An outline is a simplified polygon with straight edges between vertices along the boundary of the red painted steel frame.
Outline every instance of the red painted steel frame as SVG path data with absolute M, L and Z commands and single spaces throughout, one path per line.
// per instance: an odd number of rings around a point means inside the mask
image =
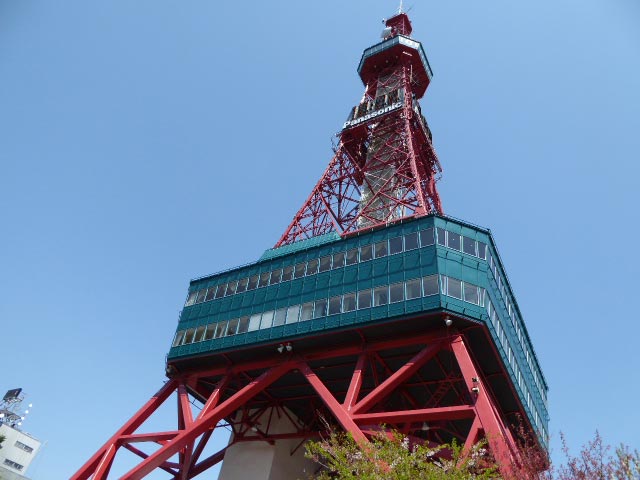
M 215 428 L 224 420 L 231 424 L 234 432 L 233 442 L 264 441 L 271 443 L 280 439 L 293 438 L 307 439 L 319 435 L 324 429 L 313 412 L 311 422 L 292 418 L 285 407 L 296 400 L 292 397 L 273 398 L 277 388 L 268 389 L 280 380 L 301 380 L 313 393 L 306 402 L 319 408 L 323 404 L 330 415 L 361 444 L 368 443 L 367 436 L 378 431 L 382 425 L 406 430 L 412 422 L 426 422 L 435 426 L 462 420 L 471 422 L 470 429 L 457 434 L 467 449 L 483 436 L 487 437 L 490 448 L 504 470 L 509 472 L 518 456 L 517 444 L 475 365 L 462 335 L 450 335 L 441 332 L 421 336 L 405 337 L 331 350 L 292 354 L 284 357 L 274 352 L 273 360 L 246 363 L 218 369 L 195 371 L 169 381 L 120 429 L 96 453 L 71 479 L 76 480 L 106 480 L 118 451 L 122 447 L 139 456 L 141 462 L 120 478 L 124 480 L 141 479 L 156 469 L 162 470 L 181 480 L 193 478 L 223 459 L 226 448 L 203 460 L 200 457 Z M 166 432 L 136 433 L 139 427 L 175 392 L 177 398 L 178 430 Z M 297 432 L 289 434 L 270 434 L 269 427 L 255 423 L 269 408 L 274 408 L 299 427 Z M 317 361 L 345 359 L 340 365 L 348 375 L 346 392 L 335 391 L 329 378 L 322 380 L 323 367 L 311 367 Z M 428 389 L 432 381 L 420 381 L 420 369 L 426 366 L 443 364 L 436 358 L 444 352 L 454 360 L 443 372 L 444 378 L 436 389 Z M 462 377 L 458 382 L 462 387 L 454 404 L 440 405 L 437 396 L 442 397 L 442 385 L 450 381 L 454 374 Z M 393 359 L 388 354 L 399 347 L 417 350 L 415 354 L 403 357 L 402 364 L 393 371 L 389 370 L 381 354 L 387 355 L 387 362 Z M 386 366 L 386 379 L 364 388 L 364 378 L 370 383 L 375 376 L 373 364 Z M 384 402 L 395 395 L 411 400 L 411 407 L 398 410 Z M 193 418 L 188 392 L 196 393 L 203 406 L 198 415 Z M 425 389 L 420 398 L 414 398 L 406 390 L 417 381 Z M 148 454 L 133 445 L 155 444 L 155 452 Z M 208 382 L 214 377 L 218 379 L 205 395 L 202 387 L 205 378 Z M 268 400 L 262 407 L 255 400 L 259 397 Z M 450 389 L 460 390 L 449 383 Z
M 410 60 L 412 53 L 408 52 L 388 58 L 387 53 L 381 52 L 375 56 L 386 56 L 379 62 L 387 66 L 376 71 L 375 78 L 367 80 L 367 87 L 363 101 L 358 107 L 371 108 L 371 115 L 361 122 L 347 125 L 340 134 L 340 140 L 333 159 L 307 199 L 275 246 L 277 247 L 332 232 L 343 235 L 381 226 L 406 218 L 423 216 L 432 213 L 442 213 L 442 207 L 436 187 L 436 177 L 441 173 L 441 167 L 432 144 L 430 132 L 414 94 L 415 73 Z M 401 92 L 391 102 L 389 98 L 394 92 Z

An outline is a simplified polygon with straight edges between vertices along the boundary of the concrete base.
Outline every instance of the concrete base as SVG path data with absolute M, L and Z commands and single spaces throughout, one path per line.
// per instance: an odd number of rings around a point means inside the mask
M 278 440 L 272 445 L 265 441 L 238 442 L 227 449 L 218 480 L 307 480 L 317 469 L 319 465 L 304 457 L 304 445 L 299 446 L 301 439 L 286 439 Z M 287 416 L 278 413 L 276 409 L 266 411 L 258 420 L 258 426 L 261 431 L 265 431 L 268 424 L 268 434 L 275 434 L 294 433 L 296 429 Z M 297 418 L 292 413 L 288 411 L 292 418 Z M 229 442 L 234 442 L 232 437 Z

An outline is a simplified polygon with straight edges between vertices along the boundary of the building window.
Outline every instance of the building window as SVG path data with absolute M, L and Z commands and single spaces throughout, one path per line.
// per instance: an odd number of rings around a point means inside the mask
M 345 252 L 340 252 L 333 254 L 333 264 L 332 268 L 340 268 L 344 266 L 346 254 Z
M 357 248 L 353 248 L 346 252 L 346 264 L 347 266 L 352 265 L 358 262 L 358 250 Z
M 331 269 L 331 257 L 332 256 L 328 255 L 321 258 L 320 257 L 320 261 L 319 272 L 321 273 L 327 271 Z
M 312 275 L 317 274 L 319 261 L 318 259 L 313 259 L 308 261 L 306 275 Z
M 438 284 L 438 275 L 431 275 L 423 278 L 423 288 L 424 296 L 436 295 L 439 293 Z
M 378 287 L 374 289 L 374 306 L 379 306 L 384 305 L 388 303 L 388 286 L 381 286 L 383 287 Z
M 461 250 L 461 236 L 458 234 L 448 231 L 447 234 L 447 246 L 450 248 L 457 250 Z
M 34 449 L 31 447 L 19 441 L 16 441 L 15 446 L 18 448 L 23 450 L 28 453 L 32 453 Z
M 362 262 L 367 261 L 372 259 L 373 247 L 373 245 L 367 245 L 360 247 L 360 261 Z
M 433 228 L 430 228 L 420 231 L 420 241 L 421 247 L 425 247 L 434 244 L 434 232 Z
M 314 318 L 316 318 L 323 317 L 327 315 L 327 300 L 325 299 L 319 299 L 321 300 L 316 300 L 315 305 L 314 314 Z
M 449 277 L 447 277 L 447 295 L 455 298 L 462 299 L 462 281 Z
M 16 462 L 7 459 L 4 460 L 4 465 L 6 465 L 19 471 L 22 471 L 23 467 L 24 466 Z
M 332 315 L 341 313 L 341 296 L 335 296 L 329 299 L 329 304 L 328 315 Z
M 281 308 L 275 311 L 273 322 L 273 326 L 280 326 L 285 324 L 287 308 L 286 310 L 286 306 L 285 308 Z
M 311 320 L 313 317 L 313 309 L 314 305 L 313 302 L 309 302 L 302 305 L 302 307 L 300 321 L 304 321 Z
M 404 239 L 405 247 L 404 245 L 405 251 L 407 251 L 412 250 L 418 248 L 418 234 L 416 233 L 412 233 L 405 236 Z
M 387 256 L 388 252 L 388 248 L 387 243 L 386 241 L 382 241 L 375 244 L 375 258 L 381 258 Z
M 401 237 L 394 237 L 396 238 L 391 238 L 389 241 L 389 254 L 393 255 L 394 254 L 401 253 L 403 249 L 403 238 Z
M 421 283 L 420 279 L 414 279 L 406 282 L 406 299 L 409 300 L 421 297 Z
M 368 290 L 363 290 L 358 292 L 358 309 L 362 309 L 371 308 L 372 304 L 372 294 L 370 289 L 366 289 Z
M 467 237 L 463 237 L 463 252 L 472 255 L 476 256 L 476 241 Z
M 390 291 L 389 295 L 389 299 L 390 303 L 400 302 L 404 300 L 404 282 L 394 284 L 390 285 L 389 291 Z
M 342 309 L 343 312 L 348 312 L 352 311 L 356 309 L 356 302 L 355 293 L 351 293 L 349 294 L 345 294 L 343 298 L 343 302 Z
M 305 269 L 306 265 L 305 263 L 300 263 L 295 265 L 294 272 L 294 278 L 297 279 L 303 277 L 305 273 Z

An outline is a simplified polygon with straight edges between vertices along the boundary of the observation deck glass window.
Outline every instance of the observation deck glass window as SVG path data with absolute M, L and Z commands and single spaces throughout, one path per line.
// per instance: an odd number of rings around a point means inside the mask
M 228 322 L 229 321 L 222 321 L 217 324 L 217 330 L 216 328 L 215 338 L 219 338 L 225 335 Z
M 203 340 L 210 340 L 214 338 L 216 327 L 217 324 L 208 324 L 206 327 L 206 331 Z
M 319 267 L 319 271 L 320 273 L 328 271 L 331 269 L 331 257 L 332 256 L 329 255 L 322 257 L 320 259 Z
M 227 296 L 235 294 L 237 287 L 238 282 L 236 281 L 234 281 L 227 284 L 227 288 L 225 294 L 225 296 Z
M 209 287 L 206 294 L 205 301 L 209 301 L 213 299 L 215 295 L 217 287 L 215 286 L 213 287 Z
M 375 244 L 375 258 L 380 258 L 384 257 L 388 255 L 388 248 L 387 241 L 382 241 Z
M 277 326 L 284 325 L 286 320 L 287 307 L 284 308 L 281 308 L 275 311 L 274 317 L 273 320 L 273 327 Z
M 389 299 L 390 303 L 400 302 L 404 300 L 404 283 L 400 282 L 402 283 L 397 283 L 390 285 L 389 292 Z
M 269 311 L 263 312 L 261 319 L 260 329 L 264 329 L 272 327 L 274 315 L 275 312 L 273 310 Z
M 333 263 L 332 265 L 334 269 L 343 267 L 345 262 L 346 253 L 344 252 L 333 253 Z
M 194 337 L 194 342 L 199 342 L 203 340 L 203 337 L 205 332 L 206 326 L 200 326 L 198 327 L 197 328 Z
M 431 275 L 423 278 L 423 291 L 425 296 L 435 295 L 439 293 L 438 284 L 438 275 Z
M 451 232 L 447 232 L 447 246 L 450 248 L 457 250 L 461 250 L 461 236 L 458 234 Z
M 295 265 L 294 272 L 294 278 L 297 279 L 303 277 L 305 273 L 306 264 L 304 263 L 299 263 Z
M 434 244 L 434 229 L 432 228 L 427 228 L 429 229 L 421 230 L 420 233 L 420 242 L 422 247 L 424 247 L 429 246 Z
M 294 306 L 290 306 L 287 310 L 287 314 L 286 323 L 288 324 L 295 323 L 298 321 L 300 310 L 300 305 L 292 305 Z
M 319 260 L 317 259 L 313 259 L 308 261 L 307 266 L 306 275 L 313 275 L 317 273 L 318 272 L 318 268 Z
M 258 275 L 253 275 L 253 276 L 249 278 L 249 282 L 247 288 L 248 291 L 257 288 L 259 277 Z
M 454 279 L 450 277 L 447 277 L 447 295 L 455 298 L 462 299 L 462 283 L 460 280 Z
M 373 245 L 366 245 L 360 247 L 360 261 L 362 262 L 367 261 L 372 259 L 373 247 Z
M 188 296 L 188 298 L 185 304 L 185 306 L 190 306 L 194 304 L 197 297 L 197 292 L 190 292 Z
M 300 317 L 300 321 L 305 321 L 313 319 L 313 314 L 314 304 L 313 302 L 309 302 L 302 305 L 302 307 Z
M 476 241 L 467 237 L 463 237 L 463 252 L 472 255 L 476 256 Z
M 369 289 L 365 290 L 362 290 L 358 292 L 358 309 L 362 309 L 371 308 L 372 304 L 372 291 Z
M 293 272 L 294 268 L 293 266 L 288 266 L 283 268 L 282 278 L 282 282 L 291 280 L 293 276 Z
M 248 278 L 244 278 L 240 280 L 239 279 L 238 285 L 236 291 L 236 293 L 242 293 L 246 291 L 247 289 L 249 279 Z
M 265 272 L 260 275 L 258 287 L 264 287 L 268 285 L 271 272 Z
M 406 299 L 409 300 L 421 297 L 421 279 L 414 279 L 406 282 Z
M 386 305 L 389 301 L 388 286 L 381 286 L 383 287 L 378 287 L 374 289 L 374 306 Z
M 192 328 L 187 330 L 184 338 L 183 344 L 188 344 L 193 343 L 193 339 L 195 334 L 195 328 Z
M 355 264 L 358 262 L 358 248 L 354 248 L 349 250 L 346 253 L 346 264 L 347 266 Z
M 486 247 L 487 247 L 485 243 L 478 241 L 477 243 L 478 253 L 478 257 L 482 259 L 486 259 Z
M 401 237 L 394 237 L 389 240 L 389 254 L 391 255 L 395 254 L 400 253 L 403 251 L 403 238 Z
M 316 300 L 315 304 L 314 313 L 314 318 L 318 318 L 323 317 L 327 315 L 327 300 L 325 299 L 319 299 L 321 300 Z
M 277 269 L 272 272 L 270 280 L 270 285 L 272 285 L 280 283 L 283 271 L 282 269 Z
M 418 248 L 418 234 L 417 232 L 415 233 L 411 233 L 405 236 L 404 239 L 404 247 L 405 251 L 413 250 L 414 249 Z
M 464 286 L 464 300 L 471 303 L 478 305 L 479 303 L 478 287 L 474 285 L 465 283 Z
M 332 315 L 341 313 L 341 296 L 334 296 L 329 299 L 329 302 L 328 315 Z
M 258 330 L 260 325 L 261 314 L 254 314 L 250 316 L 248 330 L 249 332 Z
M 343 298 L 342 310 L 343 312 L 347 312 L 354 311 L 356 308 L 356 298 L 355 293 L 348 293 L 350 294 L 345 294 Z
M 239 323 L 237 331 L 238 334 L 247 332 L 248 330 L 249 322 L 249 318 L 248 316 L 244 316 L 239 319 Z
M 184 331 L 181 331 L 177 332 L 173 342 L 172 345 L 172 347 L 176 347 L 182 344 L 182 341 L 184 337 Z
M 437 236 L 437 241 L 438 245 L 446 246 L 446 234 L 444 229 L 438 227 L 436 230 Z
M 226 289 L 226 284 L 222 284 L 218 286 L 215 295 L 215 299 L 217 299 L 223 297 Z
M 196 298 L 196 303 L 200 303 L 203 302 L 206 296 L 206 289 L 203 289 L 198 291 L 197 300 Z
M 234 335 L 238 332 L 237 331 L 239 323 L 239 319 L 237 318 L 235 319 L 231 319 L 229 322 L 226 334 L 227 336 Z

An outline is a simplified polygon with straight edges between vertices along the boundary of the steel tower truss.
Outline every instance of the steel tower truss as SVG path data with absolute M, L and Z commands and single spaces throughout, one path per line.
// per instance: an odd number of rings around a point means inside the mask
M 417 76 L 407 52 L 384 59 L 384 66 L 376 71 L 373 77 L 365 79 L 368 83 L 362 102 L 354 108 L 339 137 L 334 157 L 308 198 L 276 245 L 276 247 L 336 231 L 341 236 L 361 230 L 386 225 L 402 219 L 442 212 L 442 206 L 436 188 L 436 180 L 442 170 L 431 141 L 431 133 L 417 101 L 416 86 Z
M 455 439 L 467 449 L 485 435 L 492 453 L 507 472 L 518 455 L 515 439 L 499 414 L 462 335 L 442 330 L 427 334 L 403 336 L 388 340 L 359 343 L 334 349 L 320 348 L 302 353 L 293 351 L 284 355 L 274 352 L 273 358 L 174 376 L 73 476 L 72 480 L 107 479 L 118 450 L 125 449 L 140 457 L 140 463 L 120 478 L 124 480 L 141 479 L 155 470 L 161 470 L 180 480 L 194 478 L 222 460 L 228 447 L 239 442 L 274 442 L 280 439 L 300 438 L 300 444 L 324 431 L 323 418 L 350 433 L 356 441 L 366 445 L 368 436 L 380 430 L 380 424 L 397 429 L 415 441 L 441 444 Z M 174 431 L 140 432 L 140 428 L 165 401 L 177 396 L 177 427 Z M 213 433 L 223 422 L 233 430 L 233 439 L 230 445 L 203 459 L 202 454 Z M 286 415 L 298 429 L 295 433 L 275 434 L 270 432 L 270 421 L 262 425 L 256 422 L 269 408 L 277 415 Z M 198 415 L 193 415 L 190 401 L 202 405 Z

